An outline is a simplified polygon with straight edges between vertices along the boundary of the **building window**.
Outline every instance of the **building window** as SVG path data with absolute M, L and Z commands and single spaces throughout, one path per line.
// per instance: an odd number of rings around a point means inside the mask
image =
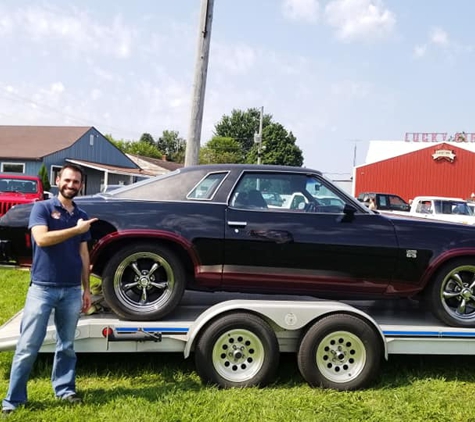
M 1 164 L 1 171 L 7 173 L 25 173 L 25 164 L 23 163 L 8 163 L 6 162 Z
M 94 134 L 90 134 L 89 138 L 90 140 L 90 146 L 94 146 L 94 140 L 95 136 Z
M 56 179 L 60 170 L 61 170 L 62 166 L 58 166 L 52 165 L 51 167 L 50 176 L 51 186 L 57 186 L 56 183 Z

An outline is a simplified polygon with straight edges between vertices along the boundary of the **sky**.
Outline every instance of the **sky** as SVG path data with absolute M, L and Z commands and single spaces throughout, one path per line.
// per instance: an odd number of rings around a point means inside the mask
M 364 164 L 370 140 L 403 140 L 406 132 L 475 132 L 471 99 L 475 97 L 475 32 L 473 28 L 474 0 L 215 0 L 202 127 L 201 146 L 212 137 L 215 124 L 234 109 L 264 108 L 264 112 L 294 134 L 304 157 L 304 166 L 322 171 L 332 179 L 350 178 L 354 165 Z M 0 125 L 59 125 L 94 126 L 103 134 L 111 134 L 115 139 L 138 140 L 143 132 L 158 138 L 164 130 L 176 130 L 185 140 L 188 135 L 202 0 L 1 0 L 0 5 L 0 53 L 3 58 L 0 70 Z

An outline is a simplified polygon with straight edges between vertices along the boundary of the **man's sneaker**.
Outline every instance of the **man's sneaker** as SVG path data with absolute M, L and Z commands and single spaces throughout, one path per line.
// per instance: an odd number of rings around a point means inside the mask
M 6 417 L 12 413 L 13 413 L 15 409 L 8 409 L 4 408 L 6 409 L 2 409 L 2 417 Z
M 80 404 L 82 403 L 82 399 L 76 394 L 72 394 L 62 398 L 62 400 L 63 400 L 71 404 Z

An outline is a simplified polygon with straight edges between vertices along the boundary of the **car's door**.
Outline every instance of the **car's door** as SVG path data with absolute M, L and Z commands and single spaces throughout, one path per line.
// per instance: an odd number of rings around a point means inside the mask
M 300 173 L 248 173 L 243 175 L 231 197 L 225 221 L 225 252 L 223 272 L 223 284 L 229 288 L 242 286 L 248 290 L 310 292 L 316 291 L 339 292 L 383 292 L 391 280 L 397 255 L 397 242 L 392 223 L 382 216 L 371 212 L 359 211 L 352 218 L 344 214 L 341 206 L 319 206 L 315 194 L 322 190 L 346 203 L 351 202 L 326 180 L 317 175 L 308 175 Z M 270 187 L 284 198 L 283 206 L 279 208 L 239 202 L 236 198 L 251 190 L 264 190 Z M 298 209 L 285 208 L 286 200 L 298 191 L 306 197 L 308 203 L 302 202 Z M 313 185 L 313 193 L 309 187 Z

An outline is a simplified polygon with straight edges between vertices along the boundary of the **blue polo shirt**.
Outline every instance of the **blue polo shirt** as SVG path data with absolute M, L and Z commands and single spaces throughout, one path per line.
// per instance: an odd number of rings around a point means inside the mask
M 89 240 L 91 237 L 89 231 L 83 234 L 75 236 L 65 241 L 55 245 L 46 247 L 38 247 L 32 235 L 33 257 L 33 262 L 31 272 L 31 280 L 34 284 L 59 287 L 65 287 L 81 285 L 82 262 L 79 252 L 81 243 Z M 47 226 L 49 231 L 65 229 L 75 227 L 79 218 L 86 220 L 88 219 L 88 215 L 74 204 L 74 209 L 71 214 L 64 208 L 56 196 L 51 199 L 37 202 L 33 206 L 29 220 L 29 228 L 40 225 Z

